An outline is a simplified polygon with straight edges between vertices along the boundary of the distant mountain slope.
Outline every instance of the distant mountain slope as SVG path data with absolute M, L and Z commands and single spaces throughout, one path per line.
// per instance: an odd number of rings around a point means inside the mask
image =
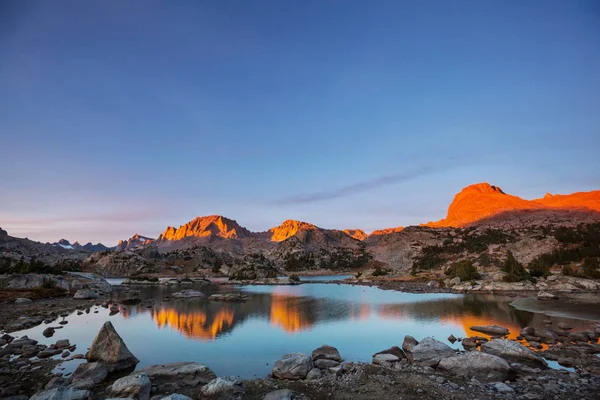
M 83 250 L 95 252 L 102 251 L 110 249 L 109 248 L 100 243 L 95 244 L 95 245 L 90 242 L 82 246 L 79 242 L 75 242 L 72 244 L 66 239 L 63 238 L 56 242 L 51 245 L 58 247 L 69 250 Z
M 542 199 L 528 200 L 507 194 L 498 187 L 485 182 L 464 187 L 454 198 L 448 209 L 447 217 L 436 222 L 430 222 L 422 225 L 432 227 L 463 227 L 502 214 L 506 217 L 508 212 L 528 210 L 544 210 L 555 211 L 555 209 L 600 211 L 600 191 L 583 192 L 566 195 L 547 195 Z
M 138 247 L 147 244 L 151 243 L 155 239 L 148 237 L 142 236 L 137 233 L 130 238 L 126 240 L 120 240 L 117 245 L 115 249 L 118 251 Z

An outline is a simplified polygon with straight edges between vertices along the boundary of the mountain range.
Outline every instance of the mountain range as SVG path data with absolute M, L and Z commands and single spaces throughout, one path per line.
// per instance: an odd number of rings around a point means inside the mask
M 372 264 L 403 273 L 420 266 L 441 266 L 466 256 L 473 248 L 478 251 L 472 255 L 482 258 L 488 266 L 491 259 L 496 266 L 509 249 L 520 262 L 527 263 L 560 247 L 553 233 L 558 226 L 577 230 L 579 225 L 600 222 L 600 191 L 583 192 L 566 195 L 547 195 L 540 199 L 528 200 L 506 193 L 500 188 L 484 182 L 463 188 L 453 199 L 446 217 L 438 221 L 404 228 L 400 226 L 373 231 L 369 234 L 360 229 L 324 229 L 307 222 L 287 220 L 277 226 L 261 232 L 252 232 L 234 220 L 218 215 L 198 217 L 178 227 L 169 226 L 155 239 L 137 234 L 119 242 L 112 252 L 106 252 L 106 246 L 90 248 L 91 243 L 83 246 L 63 239 L 55 244 L 44 244 L 25 239 L 15 238 L 0 230 L 0 256 L 14 260 L 24 257 L 37 257 L 50 265 L 60 264 L 65 257 L 81 261 L 82 268 L 110 276 L 121 276 L 159 271 L 172 268 L 189 273 L 211 269 L 234 276 L 247 273 L 251 276 L 257 273 L 265 275 L 312 269 L 353 270 Z
M 506 220 L 515 219 L 524 223 L 533 223 L 532 216 L 538 221 L 553 223 L 566 223 L 570 221 L 585 221 L 598 219 L 600 211 L 600 190 L 562 195 L 547 194 L 542 199 L 527 200 L 504 192 L 500 187 L 485 182 L 464 187 L 454 198 L 448 209 L 446 218 L 433 222 L 424 223 L 420 226 L 439 228 L 459 228 L 479 224 L 494 225 L 503 224 Z M 125 242 L 121 241 L 117 246 L 117 250 L 136 247 L 145 244 L 154 244 L 159 247 L 169 247 L 178 242 L 193 243 L 205 243 L 213 239 L 255 240 L 278 243 L 292 237 L 305 238 L 310 235 L 314 236 L 325 234 L 336 243 L 345 237 L 361 241 L 378 236 L 400 232 L 405 228 L 401 226 L 376 230 L 369 234 L 360 229 L 348 229 L 338 230 L 324 229 L 304 221 L 288 220 L 264 232 L 253 232 L 242 226 L 236 221 L 220 215 L 210 215 L 196 218 L 178 228 L 170 226 L 155 240 L 137 234 Z M 525 214 L 530 220 L 521 221 Z M 332 235 L 338 238 L 332 239 Z

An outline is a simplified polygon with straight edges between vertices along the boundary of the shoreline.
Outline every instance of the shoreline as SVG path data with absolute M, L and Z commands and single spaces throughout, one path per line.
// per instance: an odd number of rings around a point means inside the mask
M 477 393 L 482 398 L 513 398 L 515 390 L 526 394 L 530 387 L 536 388 L 534 382 L 522 381 L 510 381 L 513 392 L 500 392 L 492 385 L 480 382 L 476 384 L 468 380 L 438 372 L 432 368 L 409 364 L 377 365 L 360 362 L 348 363 L 343 372 L 327 372 L 320 378 L 314 381 L 304 380 L 297 381 L 279 380 L 271 377 L 240 380 L 245 389 L 245 399 L 262 399 L 264 395 L 270 391 L 287 388 L 297 393 L 304 393 L 308 398 L 367 399 L 385 396 L 394 393 L 407 399 L 439 399 L 439 396 L 456 399 L 470 399 L 469 393 Z M 108 296 L 97 299 L 87 300 L 75 300 L 70 297 L 60 297 L 49 299 L 37 299 L 29 304 L 8 306 L 7 301 L 0 301 L 0 328 L 4 328 L 24 317 L 34 317 L 46 320 L 57 320 L 60 315 L 95 306 L 109 308 Z M 498 291 L 491 293 L 476 292 L 472 293 L 457 292 L 447 288 L 432 287 L 423 282 L 377 279 L 369 281 L 306 281 L 293 284 L 309 284 L 318 283 L 376 287 L 380 289 L 419 294 L 429 294 L 442 293 L 484 295 L 489 294 L 526 299 L 535 295 L 537 291 L 520 291 L 506 292 Z M 31 387 L 33 391 L 44 389 L 39 385 L 48 381 L 55 366 L 64 360 L 49 359 L 34 360 L 23 370 L 8 373 L 19 382 L 39 382 Z M 548 369 L 540 375 L 546 379 L 570 379 L 574 382 L 581 379 L 594 380 L 593 390 L 600 390 L 600 382 L 596 382 L 595 375 L 576 373 L 560 370 Z M 581 304 L 582 299 L 587 300 L 584 304 L 597 304 L 600 300 L 594 291 L 573 293 L 559 292 L 562 301 L 573 301 L 573 304 Z M 92 390 L 92 399 L 107 397 L 106 389 L 112 381 L 108 380 L 100 386 Z M 124 284 L 118 291 L 124 294 L 131 290 L 135 291 L 136 284 L 129 286 Z M 233 281 L 221 283 L 225 285 L 237 285 L 241 283 Z M 554 396 L 563 400 L 562 394 L 549 391 Z M 350 396 L 344 397 L 339 391 L 347 392 Z M 252 285 L 260 285 L 266 283 L 248 282 Z M 0 371 L 4 367 L 0 360 Z M 583 389 L 591 385 L 583 384 Z M 199 395 L 194 392 L 194 399 Z M 382 385 L 382 380 L 388 382 Z M 537 310 L 524 310 L 532 312 Z M 570 318 L 576 317 L 565 315 Z

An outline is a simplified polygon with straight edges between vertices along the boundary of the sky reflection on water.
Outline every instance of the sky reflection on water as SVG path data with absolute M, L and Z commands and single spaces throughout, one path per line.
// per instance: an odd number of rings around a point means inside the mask
M 84 353 L 105 320 L 111 320 L 129 348 L 141 361 L 138 367 L 178 361 L 196 361 L 206 364 L 219 375 L 262 376 L 270 372 L 273 363 L 286 353 L 295 351 L 308 352 L 325 343 L 336 346 L 346 360 L 369 361 L 373 353 L 394 345 L 401 345 L 404 335 L 411 335 L 418 339 L 428 336 L 444 341 L 450 334 L 461 337 L 476 333 L 469 330 L 469 326 L 495 324 L 511 329 L 511 337 L 517 336 L 519 328 L 526 326 L 543 326 L 544 315 L 515 309 L 508 305 L 514 299 L 502 296 L 446 294 L 415 294 L 386 291 L 371 287 L 316 283 L 293 286 L 246 286 L 240 287 L 222 286 L 211 289 L 219 292 L 242 291 L 250 295 L 251 300 L 244 303 L 228 303 L 214 302 L 203 299 L 163 299 L 181 288 L 162 286 L 138 287 L 143 300 L 155 299 L 154 307 L 148 309 L 146 304 L 121 308 L 121 312 L 113 316 L 108 316 L 108 310 L 100 307 L 98 312 L 78 316 L 73 314 L 66 318 L 70 323 L 50 338 L 43 338 L 44 325 L 21 332 L 47 345 L 65 337 L 79 346 L 77 352 Z M 589 321 L 564 318 L 554 319 L 570 323 L 577 330 L 587 329 Z

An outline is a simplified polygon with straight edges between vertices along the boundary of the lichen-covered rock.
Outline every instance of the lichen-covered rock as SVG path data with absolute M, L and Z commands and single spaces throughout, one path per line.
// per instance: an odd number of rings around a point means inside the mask
M 290 379 L 294 380 L 301 379 L 305 379 L 308 373 L 313 367 L 312 357 L 308 354 L 296 353 L 288 353 L 281 359 L 275 362 L 272 373 L 275 378 L 284 379 Z
M 245 389 L 242 382 L 239 377 L 217 377 L 202 387 L 201 391 L 204 397 L 211 398 L 223 398 L 232 399 L 241 398 L 245 392 Z
M 519 363 L 533 367 L 542 368 L 548 367 L 546 361 L 540 356 L 528 348 L 514 341 L 503 339 L 494 339 L 481 345 L 481 351 L 490 354 L 500 357 L 510 362 Z
M 439 363 L 437 369 L 448 374 L 470 378 L 475 378 L 481 381 L 493 382 L 498 381 L 503 381 L 508 379 L 511 369 L 509 364 L 503 359 L 494 355 L 475 351 L 459 355 L 442 359 Z
M 180 388 L 192 388 L 200 385 L 204 385 L 216 378 L 214 372 L 204 365 L 196 362 L 177 362 L 168 364 L 150 366 L 140 370 L 137 372 L 144 373 L 150 377 L 155 385 L 161 385 L 176 382 Z
M 119 379 L 114 382 L 111 387 L 110 396 L 117 398 L 130 398 L 138 400 L 148 400 L 150 393 L 152 384 L 148 376 L 143 373 L 136 373 Z
M 409 360 L 428 366 L 434 366 L 438 364 L 441 359 L 455 355 L 455 351 L 444 343 L 429 337 L 427 337 L 417 344 L 407 355 L 410 354 Z

